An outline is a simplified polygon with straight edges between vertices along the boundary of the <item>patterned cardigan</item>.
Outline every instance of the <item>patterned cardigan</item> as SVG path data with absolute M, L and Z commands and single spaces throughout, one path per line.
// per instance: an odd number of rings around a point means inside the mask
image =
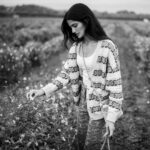
M 93 68 L 89 73 L 90 78 L 91 76 L 92 82 L 89 89 L 87 89 L 87 93 L 86 97 L 87 101 L 87 108 L 90 118 L 91 119 L 95 120 L 100 119 L 104 117 L 105 119 L 109 121 L 114 122 L 122 115 L 122 109 L 121 109 L 123 97 L 120 67 L 118 50 L 114 43 L 110 40 L 103 40 L 98 42 L 98 45 L 99 51 L 97 51 L 97 58 L 95 58 Z M 52 94 L 51 93 L 62 88 L 68 84 L 69 83 L 71 83 L 71 86 L 74 99 L 75 102 L 78 102 L 80 98 L 80 80 L 79 82 L 80 73 L 79 68 L 77 64 L 77 48 L 79 48 L 80 44 L 81 43 L 77 44 L 73 44 L 69 51 L 68 58 L 65 63 L 62 70 L 58 76 L 54 79 L 52 83 L 47 84 L 43 89 L 47 97 L 48 97 Z M 104 114 L 102 110 L 101 109 L 102 103 L 103 105 L 107 102 L 107 112 L 108 112 L 105 117 Z

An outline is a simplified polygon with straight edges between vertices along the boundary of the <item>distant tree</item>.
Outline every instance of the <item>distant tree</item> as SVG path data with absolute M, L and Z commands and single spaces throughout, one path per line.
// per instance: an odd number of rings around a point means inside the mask
M 133 11 L 121 10 L 122 11 L 117 11 L 117 14 L 137 14 Z

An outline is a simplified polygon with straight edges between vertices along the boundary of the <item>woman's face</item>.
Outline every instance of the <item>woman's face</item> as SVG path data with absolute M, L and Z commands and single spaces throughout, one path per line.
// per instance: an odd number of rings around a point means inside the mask
M 85 27 L 83 23 L 78 21 L 71 20 L 67 20 L 67 22 L 70 27 L 72 31 L 72 33 L 76 34 L 76 35 L 79 39 L 83 37 L 85 34 Z

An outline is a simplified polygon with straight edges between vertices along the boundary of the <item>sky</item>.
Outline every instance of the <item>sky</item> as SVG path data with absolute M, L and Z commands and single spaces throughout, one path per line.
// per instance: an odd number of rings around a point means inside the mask
M 46 7 L 58 10 L 68 10 L 73 4 L 78 3 L 80 2 L 85 4 L 89 6 L 92 10 L 96 10 L 100 12 L 104 12 L 105 11 L 114 13 L 118 11 L 123 10 L 133 11 L 137 13 L 141 13 L 150 14 L 150 0 L 0 0 L 0 5 L 11 6 L 26 4 L 34 4 L 42 6 L 46 6 Z

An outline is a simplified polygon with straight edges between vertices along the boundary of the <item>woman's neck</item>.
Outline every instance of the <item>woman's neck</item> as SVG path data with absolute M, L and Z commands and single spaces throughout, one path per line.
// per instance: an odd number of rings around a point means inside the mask
M 84 36 L 83 44 L 89 44 L 91 42 L 95 42 L 95 41 L 91 36 L 87 35 Z

